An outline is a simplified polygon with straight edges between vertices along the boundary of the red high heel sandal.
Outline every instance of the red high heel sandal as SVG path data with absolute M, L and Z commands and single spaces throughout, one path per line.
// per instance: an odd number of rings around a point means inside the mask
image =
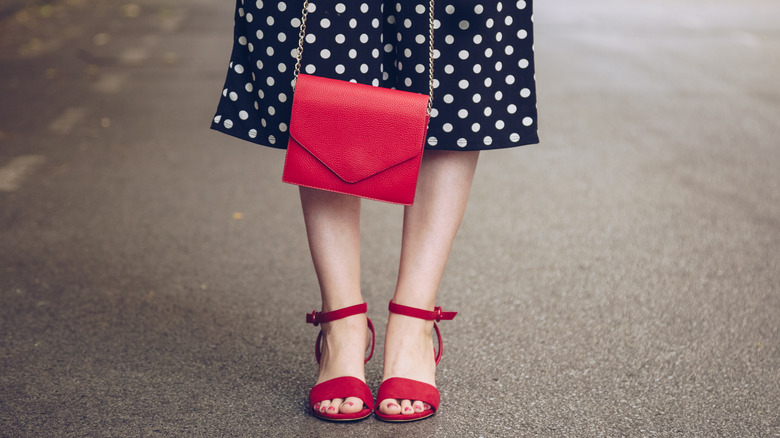
M 311 389 L 309 396 L 309 405 L 313 415 L 321 419 L 332 421 L 351 421 L 363 419 L 369 416 L 373 409 L 373 401 L 372 394 L 366 383 L 355 377 L 346 376 L 334 378 L 316 385 Z M 340 413 L 332 414 L 320 412 L 314 409 L 315 404 L 325 400 L 330 400 L 336 398 L 346 398 L 349 397 L 358 397 L 364 402 L 364 408 L 356 413 L 344 414 Z M 315 311 L 307 315 L 306 321 L 316 326 L 322 323 L 326 323 L 367 312 L 367 303 L 361 304 L 323 313 Z M 364 364 L 370 360 L 373 354 L 375 337 L 373 323 L 367 317 L 367 324 L 371 332 L 371 349 L 367 359 L 365 359 Z M 320 347 L 323 334 L 321 329 L 315 344 L 315 356 L 318 364 L 321 358 L 321 352 Z
M 378 419 L 390 422 L 408 422 L 426 418 L 436 414 L 440 401 L 440 393 L 435 386 L 422 382 L 404 378 L 394 377 L 383 381 L 378 389 L 377 400 L 377 407 L 375 413 Z M 443 351 L 443 344 L 442 337 L 436 322 L 444 320 L 452 320 L 458 312 L 445 312 L 439 307 L 435 307 L 434 311 L 429 311 L 397 304 L 390 301 L 389 306 L 389 312 L 425 320 L 434 321 L 434 327 L 438 340 L 439 348 L 435 358 L 436 366 L 440 362 Z M 379 402 L 386 399 L 403 399 L 423 401 L 432 407 L 420 413 L 408 414 L 384 414 L 379 411 L 378 407 Z

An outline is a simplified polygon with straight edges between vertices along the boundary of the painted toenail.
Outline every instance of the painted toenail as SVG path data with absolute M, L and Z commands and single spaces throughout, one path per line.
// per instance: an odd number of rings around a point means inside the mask
M 334 412 L 336 411 L 335 407 L 331 406 L 326 410 Z
M 410 411 L 413 410 L 409 407 L 407 407 L 403 410 L 408 411 Z
M 344 403 L 349 406 L 353 406 L 355 404 L 352 402 L 346 402 L 348 403 Z
M 398 405 L 393 403 L 390 403 L 386 406 L 389 408 L 399 407 L 398 406 Z

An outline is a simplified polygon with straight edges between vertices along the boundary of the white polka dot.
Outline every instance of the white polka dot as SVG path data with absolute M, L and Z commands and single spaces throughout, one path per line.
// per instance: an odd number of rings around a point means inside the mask
M 357 26 L 357 20 L 353 18 L 354 19 L 350 19 L 349 23 L 349 27 L 353 29 L 355 29 Z
M 419 44 L 421 44 L 425 43 L 426 39 L 427 38 L 423 35 L 419 34 L 415 37 L 415 41 Z
M 286 123 L 280 123 L 279 126 L 280 131 L 283 132 L 287 132 L 288 127 Z
M 471 128 L 472 132 L 479 132 L 481 128 L 481 125 L 478 123 L 474 123 Z
M 517 36 L 519 39 L 523 39 L 527 38 L 528 34 L 528 32 L 524 29 L 522 29 L 517 32 Z
M 473 37 L 473 41 L 475 44 L 479 44 L 481 43 L 483 38 L 481 35 L 478 34 Z
M 508 85 L 510 85 L 514 84 L 515 80 L 515 77 L 512 75 L 508 75 L 505 79 L 505 80 Z
M 246 37 L 242 36 L 241 35 L 238 39 L 239 44 L 241 45 L 245 45 L 247 44 L 247 40 Z
M 488 28 L 492 28 L 494 25 L 494 21 L 491 17 L 490 19 L 486 20 L 486 27 Z
M 292 27 L 297 28 L 299 28 L 301 24 L 301 20 L 298 18 L 293 18 L 290 23 Z
M 521 10 L 526 8 L 526 1 L 520 0 L 518 0 L 516 5 L 518 9 L 522 9 Z
M 483 113 L 486 117 L 490 117 L 492 114 L 492 108 L 490 107 L 485 107 L 484 111 L 483 109 Z
M 479 74 L 481 72 L 482 68 L 480 64 L 476 64 L 473 66 L 473 70 L 475 74 Z
M 357 56 L 357 51 L 355 49 L 351 49 L 348 53 L 348 55 L 351 59 L 355 59 Z
M 278 96 L 278 100 L 283 103 L 287 101 L 288 98 L 286 94 L 284 93 L 280 93 Z
M 508 27 L 509 26 L 513 23 L 513 19 L 511 15 L 507 15 L 505 19 L 505 23 Z
M 362 3 L 360 8 L 361 12 L 366 13 L 368 12 L 368 5 L 366 3 Z
M 276 143 L 276 139 L 274 135 L 269 135 L 268 139 L 270 144 L 274 144 Z
M 497 42 L 499 42 L 503 39 L 503 35 L 502 32 L 498 32 L 495 34 L 495 38 Z
M 481 95 L 477 93 L 472 96 L 472 100 L 474 103 L 478 103 L 482 100 L 482 96 Z
M 361 72 L 365 74 L 366 73 L 369 71 L 369 68 L 367 64 L 361 64 L 360 69 Z
M 445 12 L 448 14 L 453 14 L 455 11 L 455 9 L 453 5 L 447 5 L 445 8 Z
M 263 64 L 262 60 L 258 60 L 256 64 L 256 65 L 258 69 L 258 70 L 262 70 L 263 68 Z
M 521 59 L 518 64 L 520 68 L 524 69 L 528 67 L 529 65 L 529 61 L 526 59 Z
M 488 58 L 492 57 L 493 53 L 493 52 L 492 48 L 487 48 L 485 51 L 485 56 Z
M 230 129 L 233 127 L 233 123 L 232 120 L 228 119 L 225 119 L 223 123 L 223 126 L 228 129 Z
M 337 3 L 335 7 L 336 12 L 340 14 L 345 12 L 346 8 L 346 6 L 342 3 Z
M 462 109 L 458 111 L 458 116 L 463 119 L 465 119 L 467 116 L 468 118 L 468 112 L 466 109 Z
M 228 89 L 226 88 L 224 89 L 223 90 L 222 95 L 225 97 L 227 97 L 228 93 Z
M 249 43 L 247 47 L 248 47 L 249 52 L 254 52 L 254 45 L 251 43 Z
M 274 48 L 269 46 L 266 51 L 266 53 L 270 56 L 272 56 L 274 53 Z
M 459 28 L 462 30 L 466 30 L 469 28 L 470 24 L 467 20 L 461 20 L 459 23 Z
M 411 78 L 406 78 L 404 82 L 407 87 L 411 87 L 412 86 L 412 82 Z
M 493 141 L 492 137 L 490 136 L 485 136 L 483 140 L 483 143 L 486 145 L 491 145 Z
M 526 98 L 530 96 L 531 94 L 531 90 L 527 88 L 523 88 L 520 93 L 521 97 Z
M 335 72 L 338 74 L 343 74 L 345 71 L 345 66 L 341 64 L 337 64 L 335 68 Z
M 468 141 L 466 139 L 462 138 L 459 138 L 456 143 L 459 147 L 463 148 L 467 146 L 468 145 Z
M 505 47 L 505 54 L 507 55 L 511 55 L 514 51 L 514 47 L 510 45 L 509 45 Z
M 462 89 L 466 89 L 469 87 L 469 83 L 468 80 L 462 79 L 464 80 L 459 81 L 458 86 Z
M 320 26 L 323 28 L 329 28 L 331 24 L 330 20 L 328 18 L 324 18 L 320 20 Z
M 322 49 L 320 53 L 320 57 L 324 59 L 329 59 L 331 55 L 331 54 L 330 50 L 326 49 Z
M 264 34 L 262 30 L 258 30 L 256 33 L 256 36 L 258 40 L 262 40 L 264 36 Z
M 495 100 L 498 101 L 502 100 L 503 96 L 502 90 L 501 92 L 500 90 L 496 92 L 494 96 Z
M 524 126 L 531 126 L 533 123 L 533 119 L 530 117 L 525 117 L 522 122 Z
M 269 76 L 266 81 L 269 86 L 273 86 L 275 82 L 274 78 Z
M 474 9 L 474 12 L 477 14 L 482 14 L 484 11 L 484 7 L 481 5 L 476 5 Z
M 442 99 L 445 103 L 449 104 L 453 102 L 454 101 L 454 97 L 450 94 L 445 94 Z
M 273 106 L 269 106 L 267 110 L 268 114 L 270 115 L 274 115 L 276 112 L 275 108 Z
M 242 8 L 238 8 L 238 13 L 240 17 L 244 17 L 245 13 L 244 9 Z
M 449 123 L 445 123 L 442 127 L 443 131 L 446 132 L 451 132 L 453 129 L 453 125 Z
M 489 87 L 492 86 L 492 78 L 488 77 L 486 79 L 485 77 L 484 83 L 485 87 Z
M 415 67 L 415 71 L 418 73 L 423 73 L 426 71 L 426 67 L 421 64 L 417 64 Z
M 243 74 L 244 70 L 245 71 L 243 66 L 240 64 L 236 64 L 234 67 L 235 72 L 239 74 Z
M 258 9 L 262 9 L 263 7 L 263 1 L 261 0 L 257 0 L 256 3 L 257 10 Z
M 468 59 L 469 55 L 469 52 L 466 50 L 461 50 L 458 55 L 460 59 L 464 60 Z
M 310 33 L 308 34 L 307 34 L 305 38 L 307 43 L 309 43 L 310 44 L 315 42 L 316 40 L 316 35 Z
M 453 66 L 448 64 L 444 68 L 445 73 L 450 74 L 451 74 L 454 72 L 454 68 Z
M 446 35 L 445 38 L 445 42 L 448 44 L 453 44 L 454 42 L 454 37 L 451 35 Z
M 278 41 L 281 42 L 285 42 L 287 38 L 286 34 L 282 32 L 280 32 L 277 37 Z
M 253 84 L 251 83 L 247 83 L 245 86 L 245 90 L 248 92 L 252 92 L 253 90 Z
M 230 92 L 229 95 L 230 100 L 235 102 L 236 101 L 238 100 L 238 94 L 235 92 Z
M 217 124 L 221 121 L 222 116 L 220 115 L 218 115 L 214 117 L 214 123 L 218 123 Z
M 248 136 L 253 139 L 256 138 L 258 133 L 256 129 L 250 129 L 248 132 Z
M 342 44 L 345 42 L 346 38 L 344 34 L 338 34 L 337 36 L 336 34 L 335 40 L 338 44 Z
M 284 73 L 287 69 L 287 68 L 286 64 L 282 63 L 279 63 L 278 66 L 278 71 Z
M 432 136 L 428 139 L 428 144 L 432 146 L 436 146 L 438 144 L 438 140 L 436 137 Z
M 509 139 L 510 137 L 510 141 L 514 142 L 518 142 L 520 139 L 520 135 L 517 133 L 511 133 Z
M 243 110 L 239 112 L 239 118 L 242 120 L 247 120 L 249 117 L 249 113 L 246 111 Z
M 513 104 L 511 104 L 507 106 L 507 112 L 510 114 L 515 114 L 517 111 L 517 106 Z
M 505 122 L 502 120 L 497 120 L 495 124 L 495 125 L 497 129 L 502 130 L 505 126 Z
M 313 74 L 316 72 L 316 68 L 314 65 L 310 64 L 305 67 L 305 72 L 308 74 Z
M 432 108 L 431 113 L 431 118 L 435 118 L 437 117 L 439 113 L 438 109 L 434 108 Z
M 425 13 L 425 9 L 427 8 L 421 4 L 420 4 L 415 7 L 415 11 L 419 14 L 421 14 Z

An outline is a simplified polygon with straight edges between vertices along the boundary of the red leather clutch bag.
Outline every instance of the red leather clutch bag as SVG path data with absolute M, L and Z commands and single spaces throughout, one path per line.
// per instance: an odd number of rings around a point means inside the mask
M 393 203 L 408 205 L 413 203 L 419 169 L 425 142 L 429 118 L 428 109 L 429 95 L 377 87 L 315 76 L 300 74 L 297 79 L 293 100 L 289 139 L 282 180 L 288 183 Z

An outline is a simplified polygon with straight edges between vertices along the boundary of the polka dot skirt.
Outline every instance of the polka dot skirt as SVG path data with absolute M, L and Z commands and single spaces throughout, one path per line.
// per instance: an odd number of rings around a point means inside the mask
M 429 127 L 426 149 L 479 150 L 513 147 L 538 142 L 533 50 L 532 0 L 506 1 L 484 0 L 435 0 L 434 106 Z M 303 73 L 428 94 L 429 25 L 428 0 L 310 0 L 302 67 Z M 293 91 L 292 84 L 303 0 L 237 0 L 233 49 L 224 88 L 211 128 L 254 143 L 279 148 L 287 147 Z

